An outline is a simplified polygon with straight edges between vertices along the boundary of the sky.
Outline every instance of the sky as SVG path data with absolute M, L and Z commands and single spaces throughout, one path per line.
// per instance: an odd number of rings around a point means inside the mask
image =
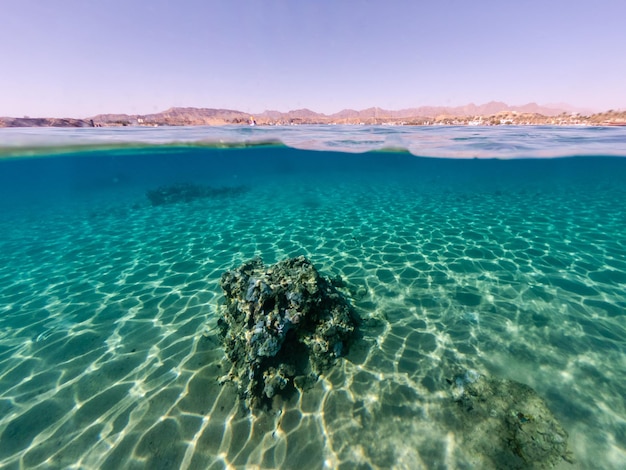
M 573 106 L 601 111 L 626 108 L 626 0 L 526 0 L 522 1 L 460 0 L 281 0 L 0 0 L 0 116 L 61 117 L 87 117 L 102 113 L 146 114 L 177 106 L 235 109 L 253 114 L 269 109 L 283 111 L 306 108 L 325 113 L 376 106 L 394 110 L 422 106 L 454 106 L 500 100 L 512 105 L 568 103 Z

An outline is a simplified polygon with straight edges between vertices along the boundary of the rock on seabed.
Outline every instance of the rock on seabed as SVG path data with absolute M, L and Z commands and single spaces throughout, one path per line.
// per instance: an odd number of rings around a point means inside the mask
M 358 319 L 345 297 L 337 290 L 332 281 L 321 276 L 309 260 L 301 256 L 282 261 L 270 266 L 265 266 L 260 258 L 254 258 L 235 269 L 224 273 L 220 281 L 226 301 L 222 316 L 218 322 L 226 354 L 232 365 L 230 373 L 221 380 L 232 380 L 237 384 L 239 395 L 248 408 L 270 407 L 272 399 L 277 394 L 286 395 L 296 387 L 318 376 L 348 350 L 357 330 Z
M 567 444 L 568 435 L 537 393 L 527 385 L 510 380 L 484 376 L 472 371 L 467 371 L 464 375 L 456 377 L 453 383 L 453 392 L 457 405 L 454 409 L 460 424 L 463 448 L 483 459 L 483 467 L 503 468 L 512 469 L 550 469 L 564 460 L 571 463 L 570 453 Z
M 199 185 L 188 183 L 177 183 L 167 186 L 162 186 L 146 192 L 146 196 L 150 202 L 152 206 L 159 206 L 178 203 L 187 203 L 199 199 L 203 199 L 223 197 L 230 197 L 240 195 L 246 191 L 246 187 L 214 187 Z

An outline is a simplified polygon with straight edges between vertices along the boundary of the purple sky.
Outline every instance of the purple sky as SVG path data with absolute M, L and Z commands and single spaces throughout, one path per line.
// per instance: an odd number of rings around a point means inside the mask
M 100 113 L 152 113 L 173 106 L 229 108 L 257 114 L 266 109 L 288 110 L 305 107 L 328 114 L 346 108 L 362 109 L 373 106 L 396 109 L 426 105 L 459 105 L 497 100 L 512 104 L 565 102 L 578 107 L 602 110 L 626 108 L 626 1 L 530 0 L 519 2 L 480 0 L 403 1 L 331 0 L 299 1 L 222 0 L 98 0 L 0 0 L 0 116 L 61 116 L 84 117 Z

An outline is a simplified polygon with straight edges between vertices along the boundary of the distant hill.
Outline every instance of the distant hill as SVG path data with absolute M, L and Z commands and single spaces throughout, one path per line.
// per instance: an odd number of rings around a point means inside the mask
M 174 107 L 158 113 L 142 115 L 110 114 L 102 114 L 94 116 L 90 119 L 99 124 L 115 124 L 119 125 L 142 124 L 148 125 L 152 124 L 161 125 L 221 125 L 237 123 L 244 123 L 248 122 L 249 114 L 234 110 L 224 109 L 181 107 Z
M 91 123 L 87 120 L 70 118 L 28 118 L 26 117 L 22 118 L 0 117 L 0 128 L 5 127 L 90 127 Z

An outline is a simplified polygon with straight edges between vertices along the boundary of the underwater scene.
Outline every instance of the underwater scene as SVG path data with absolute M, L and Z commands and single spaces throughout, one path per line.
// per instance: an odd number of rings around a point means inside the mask
M 369 469 L 626 468 L 626 128 L 425 128 L 304 126 L 300 128 L 0 129 L 0 467 L 8 469 L 223 469 L 228 468 Z

